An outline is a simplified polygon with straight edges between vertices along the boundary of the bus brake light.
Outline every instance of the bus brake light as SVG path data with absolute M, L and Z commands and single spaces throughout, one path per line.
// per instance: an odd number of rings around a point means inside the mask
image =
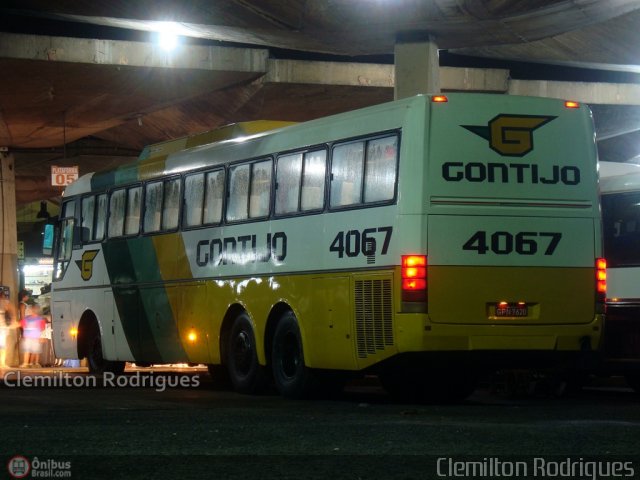
M 402 300 L 408 302 L 422 302 L 426 301 L 427 283 L 427 259 L 426 255 L 406 255 L 402 257 L 401 269 L 402 275 Z
M 603 258 L 598 258 L 596 261 L 596 270 L 597 290 L 598 294 L 602 295 L 606 295 L 607 285 L 606 260 Z
M 605 304 L 606 300 L 607 284 L 606 259 L 602 258 L 596 258 L 596 312 L 600 313 L 604 313 Z

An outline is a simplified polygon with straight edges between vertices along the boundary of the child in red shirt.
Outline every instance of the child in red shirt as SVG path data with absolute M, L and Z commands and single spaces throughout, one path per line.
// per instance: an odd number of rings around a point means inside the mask
M 41 335 L 46 326 L 46 322 L 40 314 L 40 309 L 38 305 L 34 305 L 29 310 L 27 315 L 22 319 L 21 324 L 23 331 L 22 350 L 24 355 L 22 367 L 40 367 L 39 363 L 39 359 L 41 352 Z

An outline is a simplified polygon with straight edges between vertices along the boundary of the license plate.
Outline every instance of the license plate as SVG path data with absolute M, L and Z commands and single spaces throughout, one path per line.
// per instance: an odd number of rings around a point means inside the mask
M 503 306 L 501 305 L 496 305 L 495 313 L 496 317 L 524 317 L 528 316 L 528 305 L 520 305 L 514 304 L 512 305 Z

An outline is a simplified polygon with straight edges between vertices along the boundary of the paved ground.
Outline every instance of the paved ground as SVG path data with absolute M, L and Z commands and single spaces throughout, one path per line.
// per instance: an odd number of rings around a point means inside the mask
M 373 478 L 492 478 L 496 475 L 468 475 L 468 462 L 475 461 L 486 469 L 475 473 L 492 473 L 487 469 L 512 468 L 516 460 L 531 478 L 545 478 L 542 473 L 560 473 L 564 461 L 574 462 L 573 468 L 590 468 L 585 461 L 619 461 L 622 474 L 619 478 L 640 478 L 640 398 L 621 382 L 593 385 L 579 393 L 557 398 L 546 392 L 515 397 L 481 388 L 465 403 L 453 406 L 408 405 L 392 402 L 373 380 L 351 384 L 343 395 L 333 400 L 291 401 L 273 395 L 249 396 L 214 390 L 205 371 L 184 369 L 172 372 L 144 369 L 127 373 L 126 380 L 96 380 L 96 387 L 87 386 L 88 376 L 80 370 L 59 369 L 25 373 L 5 370 L 1 394 L 0 422 L 4 441 L 0 443 L 0 462 L 19 469 L 22 455 L 33 467 L 27 478 L 37 470 L 62 479 L 67 470 L 73 478 L 294 478 L 298 479 Z M 31 386 L 38 378 L 40 382 L 58 382 L 56 386 Z M 455 474 L 455 468 L 467 468 L 466 475 Z M 568 478 L 595 478 L 573 475 Z M 2 466 L 3 476 L 11 478 Z

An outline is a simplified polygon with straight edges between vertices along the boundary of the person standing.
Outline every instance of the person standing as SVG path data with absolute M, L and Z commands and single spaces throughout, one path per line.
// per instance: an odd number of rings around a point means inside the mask
M 27 315 L 28 301 L 30 296 L 30 292 L 26 290 L 20 291 L 18 301 L 19 299 L 19 314 L 18 319 L 21 323 Z
M 21 322 L 21 326 L 23 330 L 22 341 L 23 362 L 21 367 L 34 367 L 38 368 L 41 366 L 39 362 L 42 346 L 41 337 L 47 323 L 40 314 L 40 309 L 38 305 L 34 305 L 28 310 L 26 315 Z

